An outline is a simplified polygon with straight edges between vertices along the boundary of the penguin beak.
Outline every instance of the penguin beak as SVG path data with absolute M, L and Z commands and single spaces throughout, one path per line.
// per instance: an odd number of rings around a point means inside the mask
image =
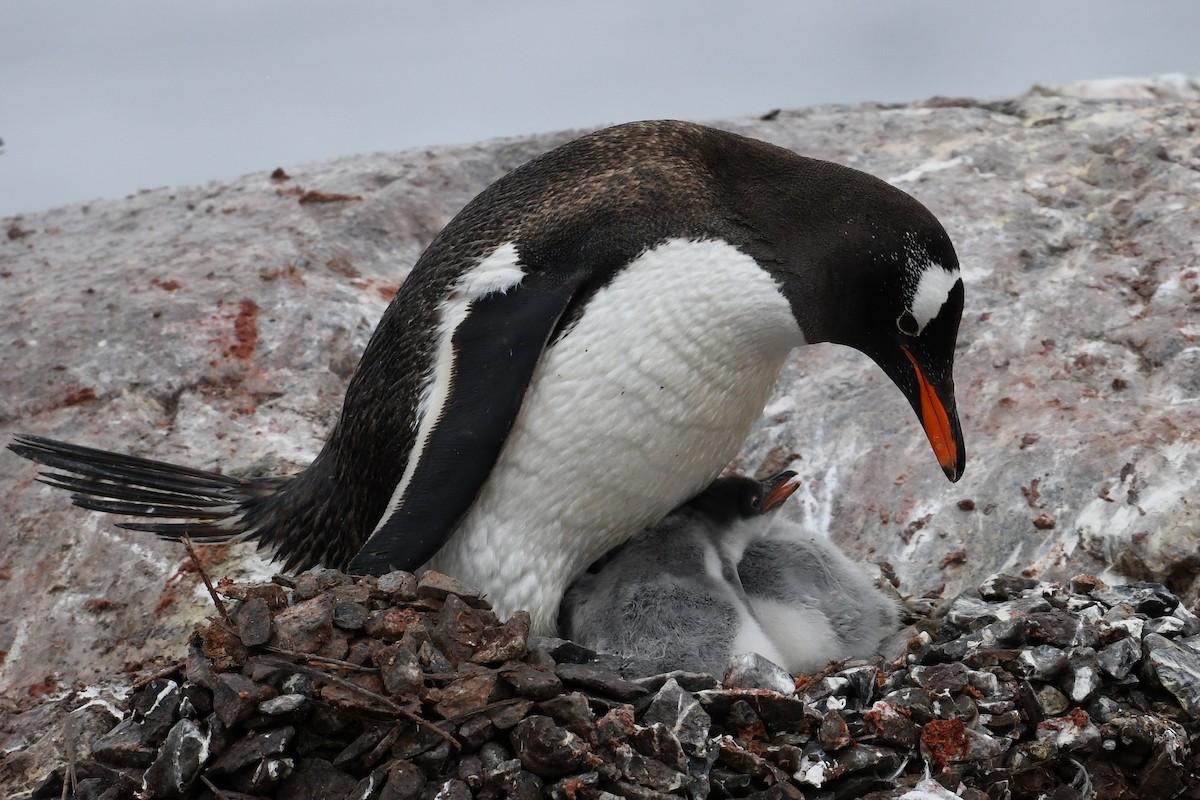
M 948 380 L 933 382 L 928 372 L 908 348 L 902 345 L 901 348 L 911 365 L 916 378 L 916 391 L 909 399 L 917 413 L 939 463 L 950 482 L 955 482 L 961 477 L 965 468 L 965 445 L 953 395 L 953 389 Z
M 763 500 L 760 514 L 768 513 L 784 503 L 799 487 L 801 482 L 796 472 L 788 470 L 780 473 L 767 480 L 767 491 Z

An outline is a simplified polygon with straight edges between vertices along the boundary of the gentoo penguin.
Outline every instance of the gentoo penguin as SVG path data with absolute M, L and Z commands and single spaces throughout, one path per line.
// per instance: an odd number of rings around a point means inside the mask
M 753 651 L 783 666 L 784 654 L 756 619 L 739 579 L 738 567 L 744 549 L 762 535 L 767 513 L 781 504 L 796 489 L 795 472 L 787 471 L 761 482 L 740 476 L 719 478 L 695 498 L 676 509 L 656 525 L 646 529 L 581 575 L 566 592 L 559 617 L 561 635 L 596 651 L 628 657 L 635 668 L 650 674 L 682 669 L 724 676 L 730 657 Z
M 916 200 L 873 176 L 730 133 L 680 121 L 623 124 L 571 141 L 523 165 L 485 189 L 448 224 L 419 259 L 376 328 L 348 389 L 340 417 L 314 462 L 296 476 L 243 480 L 21 435 L 10 449 L 60 471 L 45 480 L 71 490 L 78 506 L 160 520 L 124 523 L 124 527 L 205 542 L 252 538 L 293 569 L 317 564 L 371 574 L 430 566 L 486 591 L 500 613 L 528 609 L 536 632 L 552 631 L 563 591 L 590 563 L 708 486 L 736 453 L 772 389 L 789 351 L 802 344 L 828 341 L 852 346 L 871 357 L 908 397 L 948 478 L 959 479 L 966 452 L 954 400 L 952 365 L 964 293 L 953 245 L 937 219 Z

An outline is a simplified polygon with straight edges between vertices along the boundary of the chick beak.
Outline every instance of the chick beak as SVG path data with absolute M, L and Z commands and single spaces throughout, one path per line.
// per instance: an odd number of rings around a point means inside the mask
M 784 503 L 799 487 L 801 482 L 796 472 L 789 470 L 774 476 L 766 481 L 766 492 L 761 507 L 761 514 L 768 513 Z

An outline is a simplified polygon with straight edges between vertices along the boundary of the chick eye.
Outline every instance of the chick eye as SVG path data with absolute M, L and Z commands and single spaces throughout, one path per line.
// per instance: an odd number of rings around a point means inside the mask
M 918 323 L 913 314 L 909 311 L 904 311 L 897 319 L 897 325 L 899 330 L 903 333 L 909 336 L 916 336 L 920 333 Z

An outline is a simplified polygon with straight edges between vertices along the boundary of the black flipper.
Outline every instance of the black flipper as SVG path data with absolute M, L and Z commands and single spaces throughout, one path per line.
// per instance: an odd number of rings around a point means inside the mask
M 398 506 L 368 540 L 348 566 L 352 574 L 383 574 L 394 569 L 413 570 L 430 559 L 440 548 L 475 501 L 499 455 L 519 411 L 535 369 L 551 336 L 587 276 L 581 272 L 550 274 L 534 271 L 505 293 L 495 292 L 473 301 L 465 318 L 452 335 L 454 365 L 448 397 L 420 454 L 420 460 Z
M 120 454 L 26 434 L 17 434 L 7 448 L 18 455 L 62 472 L 40 472 L 38 481 L 72 492 L 71 501 L 84 509 L 142 517 L 176 519 L 180 522 L 118 523 L 118 527 L 155 533 L 165 538 L 177 539 L 187 534 L 200 542 L 214 542 L 236 538 L 250 533 L 250 511 L 282 482 L 277 479 L 245 480 L 160 461 Z

